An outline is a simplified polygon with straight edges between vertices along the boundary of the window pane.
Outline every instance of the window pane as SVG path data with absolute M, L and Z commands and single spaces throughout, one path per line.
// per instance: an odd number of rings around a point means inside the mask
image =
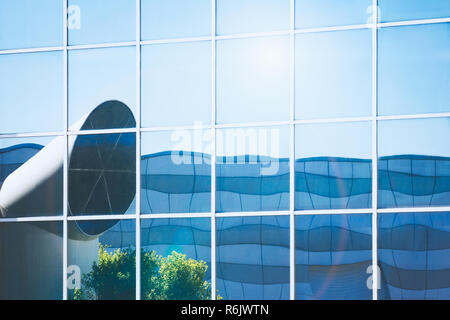
M 44 131 L 57 131 L 63 129 L 63 57 L 62 52 L 47 52 L 45 53 L 30 53 L 22 54 L 0 55 L 0 108 L 1 112 L 0 123 L 0 129 L 1 133 L 10 133 Z
M 221 212 L 289 210 L 289 127 L 251 127 L 249 128 L 237 128 L 218 130 L 216 134 L 217 157 L 216 170 L 216 211 Z
M 0 223 L 0 299 L 5 300 L 62 300 L 63 251 L 62 222 L 14 222 L 12 223 Z
M 323 209 L 346 209 L 371 208 L 372 186 L 371 143 L 371 122 L 357 122 L 355 123 L 317 124 L 296 126 L 295 159 L 295 210 Z
M 301 28 L 322 27 L 344 25 L 366 24 L 370 18 L 372 0 L 346 0 L 342 1 L 330 0 L 295 0 L 295 28 Z
M 1 217 L 6 218 L 46 216 L 57 216 L 62 215 L 63 209 L 63 165 L 64 137 L 41 137 L 37 138 L 22 138 L 0 139 L 0 205 Z
M 404 299 L 414 300 L 421 299 L 450 299 L 450 212 L 440 213 L 410 213 L 380 214 L 379 219 L 378 250 L 379 264 L 381 271 L 381 288 L 378 299 L 391 299 L 395 300 Z
M 372 263 L 372 236 L 371 215 L 354 214 L 350 215 L 327 215 L 295 216 L 295 235 L 296 249 L 295 253 L 296 269 L 296 299 L 303 300 L 313 300 L 317 299 L 326 300 L 349 300 L 372 299 L 372 290 L 368 286 Z
M 217 122 L 222 123 L 230 123 L 256 121 L 266 121 L 289 120 L 289 37 L 271 37 L 269 38 L 256 38 L 218 41 L 217 46 Z
M 120 48 L 93 49 L 85 50 L 74 50 L 69 52 L 69 122 L 71 130 L 79 130 L 80 122 L 85 117 L 92 114 L 92 110 L 101 104 L 107 101 L 118 101 L 127 105 L 134 113 L 136 101 L 136 65 L 135 60 L 136 54 L 135 47 L 124 47 Z M 129 121 L 121 122 L 121 116 L 105 109 L 104 112 L 109 115 L 102 124 L 102 127 L 98 127 L 99 123 L 86 129 L 127 128 L 136 126 L 135 121 L 129 117 L 124 117 Z
M 142 50 L 142 126 L 160 126 L 191 125 L 195 122 L 200 122 L 204 124 L 211 122 L 211 42 L 200 42 L 198 43 L 185 43 L 144 46 Z
M 211 279 L 210 269 L 211 253 L 211 222 L 209 218 L 201 218 L 189 219 L 184 218 L 180 219 L 142 219 L 141 224 L 141 239 L 143 251 L 141 261 L 141 281 L 142 299 L 169 300 L 206 300 L 211 298 L 211 289 L 210 285 Z M 163 290 L 156 292 L 151 292 L 158 285 L 162 286 Z
M 302 34 L 296 35 L 295 68 L 295 105 L 296 119 L 302 119 L 368 116 L 371 114 L 372 78 L 371 30 L 357 30 Z
M 136 237 L 135 230 L 135 220 L 92 220 L 88 221 L 68 221 L 68 277 L 67 281 L 68 295 L 69 300 L 135 300 L 136 292 L 135 241 Z
M 34 0 L 0 0 L 0 49 L 12 49 L 51 46 L 62 46 L 63 38 L 63 1 L 57 0 L 42 0 L 38 1 Z
M 193 1 L 179 0 L 141 0 L 141 36 L 143 40 L 173 38 L 177 38 L 201 36 L 209 36 L 211 33 L 211 0 L 197 0 Z
M 380 208 L 395 207 L 415 207 L 446 206 L 450 205 L 450 151 L 448 147 L 450 138 L 450 118 L 443 118 L 439 119 L 423 119 L 388 121 L 379 122 L 379 141 L 378 150 L 379 154 L 378 167 L 378 203 Z
M 107 2 L 99 0 L 68 0 L 68 37 L 70 45 L 117 42 L 118 41 L 134 41 L 136 37 L 136 5 L 134 1 L 124 0 L 116 0 Z
M 218 294 L 226 300 L 289 300 L 289 294 L 289 216 L 267 216 L 263 217 L 247 217 L 217 218 L 217 229 L 217 284 Z
M 379 114 L 384 115 L 441 112 L 450 112 L 450 107 L 448 103 L 450 99 L 450 58 L 449 54 L 450 48 L 450 23 L 444 24 L 437 24 L 383 28 L 379 30 L 379 79 L 378 83 L 379 107 Z
M 119 134 L 106 134 L 73 136 L 69 137 L 69 182 L 68 187 L 69 215 L 102 215 L 136 213 L 134 200 L 136 188 L 136 135 L 132 133 L 121 133 Z
M 450 2 L 447 0 L 394 0 L 396 1 L 388 0 L 378 0 L 378 5 L 380 8 L 380 22 L 388 22 L 402 20 L 414 20 L 430 18 L 444 18 L 450 16 Z
M 141 155 L 141 213 L 145 214 L 154 213 L 175 213 L 198 212 L 209 212 L 211 199 L 211 130 L 184 130 L 180 129 L 176 131 L 160 132 L 142 132 Z
M 290 10 L 290 0 L 217 0 L 217 33 L 222 34 L 245 33 L 289 30 Z

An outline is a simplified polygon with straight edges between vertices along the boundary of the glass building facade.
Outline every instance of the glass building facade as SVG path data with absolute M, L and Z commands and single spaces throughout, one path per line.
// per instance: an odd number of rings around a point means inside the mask
M 0 299 L 426 299 L 450 299 L 450 0 L 111 0 L 0 0 Z M 162 289 L 161 281 L 173 286 L 173 290 Z M 179 267 L 174 274 L 167 265 Z

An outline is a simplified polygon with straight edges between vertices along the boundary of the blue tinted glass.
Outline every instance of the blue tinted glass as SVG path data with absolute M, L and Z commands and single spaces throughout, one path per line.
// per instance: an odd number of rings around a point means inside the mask
M 378 251 L 379 265 L 381 270 L 379 299 L 433 299 L 450 299 L 450 212 L 440 213 L 415 213 L 381 214 L 379 218 Z
M 135 220 L 91 220 L 89 221 L 68 221 L 68 241 L 67 245 L 68 255 L 68 299 L 79 300 L 134 300 L 136 295 L 136 276 L 135 259 L 136 251 L 135 247 L 136 233 Z M 76 279 L 81 277 L 81 282 Z
M 339 1 L 333 0 L 295 0 L 295 27 L 300 28 L 321 27 L 343 25 L 366 24 L 370 18 L 372 6 L 372 0 L 343 0 Z
M 1 284 L 0 289 L 0 299 L 5 300 L 61 300 L 63 288 L 63 248 L 63 227 L 61 222 L 13 222 L 13 223 L 0 223 L 0 243 L 2 244 L 0 252 L 0 280 Z
M 1 133 L 33 132 L 38 131 L 57 131 L 63 129 L 63 57 L 62 52 L 47 52 L 45 53 L 34 53 L 3 55 L 0 56 L 0 106 L 1 113 L 0 122 L 0 129 Z
M 262 32 L 285 30 L 289 30 L 290 8 L 290 0 L 219 0 L 217 3 L 217 33 L 222 34 Z
M 43 216 L 59 216 L 63 214 L 63 163 L 64 137 L 30 137 L 22 138 L 0 139 L 0 209 L 2 218 L 30 217 Z
M 402 20 L 413 20 L 431 18 L 444 18 L 450 16 L 450 2 L 447 0 L 393 0 L 378 0 L 378 5 L 380 9 L 379 18 L 380 22 L 386 22 Z
M 366 299 L 372 299 L 372 290 L 367 286 L 371 271 L 372 261 L 372 236 L 371 215 L 337 215 L 295 216 L 295 227 L 296 299 L 302 300 L 329 299 L 349 300 Z
M 326 209 L 342 209 L 367 208 L 371 207 L 372 185 L 371 136 L 371 122 L 357 122 L 355 123 L 347 123 L 300 125 L 296 126 L 295 141 L 295 210 Z
M 372 76 L 371 31 L 367 30 L 357 30 L 319 33 L 301 34 L 296 36 L 295 67 L 295 114 L 297 119 L 324 118 L 359 116 L 367 116 L 371 114 Z
M 211 135 L 210 130 L 181 130 L 175 131 L 142 133 L 141 148 L 141 210 L 142 214 L 162 213 L 210 212 L 211 185 L 211 164 L 210 151 Z
M 152 126 L 194 125 L 194 122 L 211 123 L 211 44 L 207 42 L 192 43 L 168 44 L 144 46 L 142 50 L 142 109 L 141 122 L 143 127 Z
M 446 206 L 450 205 L 450 151 L 448 147 L 450 138 L 450 118 L 443 118 L 439 119 L 428 119 L 385 121 L 379 123 L 379 141 L 378 150 L 379 154 L 378 167 L 378 203 L 380 208 L 395 207 L 413 207 Z
M 63 1 L 57 0 L 42 0 L 38 1 L 34 0 L 0 0 L 0 49 L 9 49 L 52 46 L 61 46 L 63 41 Z
M 210 299 L 211 295 L 210 281 L 211 277 L 210 263 L 211 259 L 211 222 L 208 218 L 180 219 L 142 219 L 141 224 L 141 243 L 143 250 L 141 261 L 141 295 L 143 299 L 172 300 L 203 300 Z M 188 265 L 196 267 L 190 269 L 187 273 L 172 273 L 170 266 Z M 154 293 L 155 282 L 165 284 L 162 292 Z M 157 272 L 153 272 L 152 261 L 158 261 L 161 265 Z M 157 280 L 151 278 L 151 276 L 155 276 Z M 194 278 L 199 280 L 190 282 Z
M 74 50 L 69 52 L 69 84 L 69 124 L 71 130 L 79 130 L 80 122 L 87 116 L 98 106 L 106 101 L 117 100 L 124 104 L 133 111 L 135 110 L 136 96 L 136 51 L 135 47 L 124 47 L 120 48 L 93 49 L 85 50 Z M 122 124 L 116 116 L 108 114 L 117 121 L 113 121 L 108 127 L 113 128 L 129 127 L 129 124 Z
M 225 212 L 289 210 L 289 132 L 288 127 L 251 127 L 249 128 L 235 128 L 216 131 L 216 146 L 217 150 L 216 167 L 216 212 Z
M 70 136 L 69 141 L 68 202 L 70 215 L 113 215 L 135 213 L 135 206 L 134 202 L 136 187 L 136 135 L 132 133 L 122 133 L 120 134 L 105 134 Z M 86 122 L 91 122 L 89 118 Z
M 217 243 L 216 253 L 217 265 L 217 287 L 219 295 L 227 300 L 261 300 L 270 299 L 274 300 L 289 299 L 289 216 L 267 216 L 265 217 L 248 217 L 218 218 L 216 224 L 217 231 L 216 235 Z
M 99 0 L 68 0 L 68 39 L 70 45 L 97 43 L 106 43 L 120 41 L 133 41 L 136 37 L 136 5 L 134 1 L 124 0 L 115 0 L 106 2 Z
M 217 122 L 222 123 L 257 121 L 289 120 L 289 37 L 271 37 L 269 38 L 256 38 L 232 40 L 225 40 L 217 42 Z
M 178 38 L 200 36 L 209 36 L 211 33 L 211 0 L 197 0 L 193 1 L 179 0 L 141 0 L 141 36 L 143 40 L 171 38 Z
M 450 48 L 450 23 L 438 24 L 384 28 L 379 30 L 379 40 L 378 67 L 379 71 L 378 92 L 379 100 L 378 107 L 380 115 L 404 114 L 438 112 L 445 112 L 450 111 L 450 107 L 448 103 L 450 99 L 450 58 L 449 54 Z

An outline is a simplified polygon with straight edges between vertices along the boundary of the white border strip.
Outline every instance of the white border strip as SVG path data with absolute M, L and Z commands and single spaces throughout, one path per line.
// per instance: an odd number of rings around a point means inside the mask
M 146 40 L 140 41 L 140 45 L 142 46 L 147 45 L 164 44 L 181 43 L 192 42 L 211 41 L 213 37 L 207 36 L 203 37 L 196 37 L 180 38 L 164 39 Z
M 144 214 L 140 215 L 140 219 L 170 219 L 201 218 L 222 217 L 239 217 L 262 216 L 287 216 L 291 215 L 291 211 L 252 211 L 250 212 L 233 212 L 217 213 L 213 214 L 209 212 L 205 213 L 171 213 L 149 214 Z M 335 209 L 313 210 L 300 210 L 294 211 L 294 216 L 313 215 L 341 215 L 370 214 L 374 212 L 371 207 L 366 209 Z M 416 213 L 450 213 L 450 206 L 444 207 L 420 207 L 398 208 L 393 208 L 377 209 L 378 214 Z M 127 220 L 134 219 L 138 216 L 134 214 L 127 214 L 125 215 L 100 215 L 78 216 L 68 216 L 66 220 L 71 221 L 107 220 Z M 0 223 L 21 222 L 30 222 L 63 221 L 65 216 L 48 216 L 26 217 L 1 218 Z
M 401 26 L 409 26 L 429 24 L 447 23 L 450 22 L 450 18 L 439 18 L 435 19 L 429 19 L 411 20 L 391 22 L 383 22 L 377 24 L 377 28 L 381 28 Z M 334 26 L 315 28 L 304 28 L 294 30 L 295 34 L 320 32 L 339 31 L 372 28 L 372 24 L 360 24 L 358 25 L 352 25 Z M 288 35 L 290 34 L 290 30 L 280 30 L 282 31 L 264 32 L 239 34 L 221 35 L 214 37 L 219 40 L 234 39 Z M 166 39 L 144 40 L 140 41 L 140 45 L 145 45 L 171 43 L 191 42 L 200 41 L 207 41 L 212 40 L 212 37 L 206 36 L 201 37 L 171 38 Z M 120 42 L 102 43 L 79 45 L 71 45 L 66 48 L 69 50 L 75 50 L 100 48 L 119 47 L 132 46 L 136 45 L 135 41 L 129 41 L 127 42 Z M 0 50 L 0 55 L 5 54 L 32 53 L 40 52 L 59 51 L 64 50 L 64 46 L 52 46 L 48 47 L 27 48 L 9 49 L 4 49 Z
M 431 24 L 446 23 L 450 22 L 450 17 L 448 18 L 442 18 L 430 19 L 412 20 L 408 20 L 392 22 L 385 22 L 379 23 L 377 24 L 377 28 L 391 27 L 402 26 L 407 26 L 418 25 Z

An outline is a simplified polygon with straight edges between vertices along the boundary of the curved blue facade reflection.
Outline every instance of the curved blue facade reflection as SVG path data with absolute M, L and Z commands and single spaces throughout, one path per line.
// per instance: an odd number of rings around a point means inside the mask
M 381 272 L 381 291 L 380 298 L 385 299 L 450 299 L 450 212 L 442 213 L 415 213 L 383 214 L 379 215 L 378 253 Z
M 450 158 L 444 157 L 413 155 L 397 155 L 399 156 L 381 157 L 378 162 L 379 188 L 379 208 L 400 207 L 417 207 L 440 206 L 446 206 L 450 204 Z
M 372 237 L 371 214 L 353 214 L 351 215 L 312 215 L 296 216 L 295 227 L 296 299 L 372 299 L 372 291 L 367 285 L 369 276 L 368 269 L 372 264 Z
M 371 160 L 350 158 L 316 157 L 315 158 L 297 159 L 295 165 L 295 206 L 296 210 L 326 209 L 344 209 L 367 208 L 371 207 L 372 179 L 372 169 Z
M 371 216 L 364 214 L 346 215 L 297 215 L 295 224 L 296 299 L 370 299 L 372 294 L 368 287 L 372 254 L 371 239 Z M 378 241 L 381 276 L 380 299 L 448 299 L 450 295 L 450 213 L 445 213 L 380 214 Z M 217 286 L 220 295 L 226 299 L 289 299 L 289 218 L 285 216 L 217 218 Z M 209 210 L 210 196 L 210 159 L 208 155 L 188 152 L 181 153 L 192 161 L 178 165 L 173 163 L 170 152 L 142 156 L 142 201 L 145 205 L 143 213 L 180 212 L 203 212 Z M 295 160 L 296 209 L 358 208 L 371 206 L 371 160 L 322 157 Z M 387 207 L 447 205 L 450 201 L 450 158 L 413 155 L 403 155 L 379 158 L 379 180 L 380 206 Z M 262 162 L 240 164 L 220 169 L 217 175 L 217 198 L 227 208 L 262 210 L 281 207 L 288 195 L 289 168 L 287 159 L 280 159 L 280 169 L 277 175 L 261 176 L 252 173 L 259 172 Z M 142 247 L 167 255 L 172 251 L 185 253 L 189 258 L 206 261 L 210 267 L 210 218 L 142 219 Z M 0 150 L 1 181 L 41 149 L 39 145 L 23 144 Z M 135 243 L 135 230 L 122 220 L 100 236 L 100 242 L 108 245 L 111 249 L 126 247 Z

